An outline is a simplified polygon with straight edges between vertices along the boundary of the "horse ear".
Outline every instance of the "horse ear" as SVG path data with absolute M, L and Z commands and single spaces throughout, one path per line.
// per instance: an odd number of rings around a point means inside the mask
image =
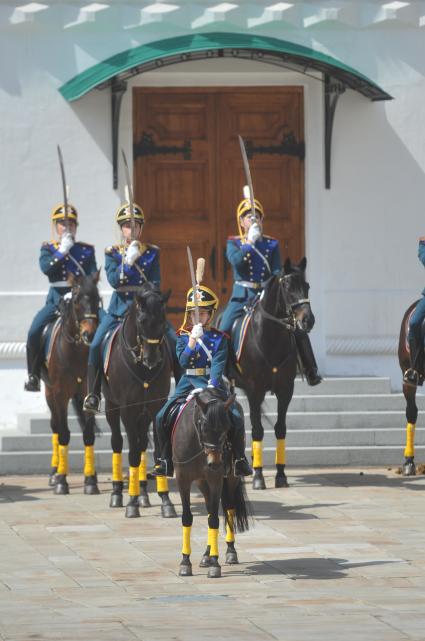
M 93 283 L 97 285 L 97 284 L 99 281 L 101 268 L 98 269 L 98 270 L 93 273 L 92 274 L 92 279 Z
M 292 269 L 292 265 L 291 260 L 289 257 L 285 260 L 283 268 L 285 274 L 287 274 L 291 273 Z
M 170 297 L 172 289 L 168 289 L 167 291 L 161 294 L 162 300 L 165 305 L 168 301 Z
M 300 270 L 304 272 L 306 270 L 307 262 L 307 257 L 306 259 L 305 255 L 299 263 L 298 266 Z
M 224 406 L 225 410 L 228 411 L 231 406 L 234 402 L 236 398 L 236 394 L 232 394 L 225 403 Z
M 207 410 L 207 403 L 203 401 L 199 398 L 199 394 L 196 394 L 195 397 L 197 405 L 201 408 L 202 412 L 205 414 Z

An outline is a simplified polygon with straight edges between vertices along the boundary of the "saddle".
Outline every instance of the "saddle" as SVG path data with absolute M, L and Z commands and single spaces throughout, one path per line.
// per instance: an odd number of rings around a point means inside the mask
M 102 356 L 103 366 L 105 376 L 107 377 L 109 366 L 110 358 L 114 341 L 121 326 L 121 323 L 118 326 L 109 330 L 105 335 L 102 341 L 101 345 L 100 352 Z
M 186 397 L 178 397 L 169 407 L 166 411 L 163 420 L 164 431 L 168 437 L 173 437 L 175 427 L 176 427 L 177 420 L 183 408 L 188 402 Z
M 51 356 L 56 339 L 63 319 L 59 316 L 56 320 L 49 322 L 44 328 L 41 337 L 41 343 L 40 345 L 41 351 L 44 355 L 44 361 L 47 368 L 48 368 Z

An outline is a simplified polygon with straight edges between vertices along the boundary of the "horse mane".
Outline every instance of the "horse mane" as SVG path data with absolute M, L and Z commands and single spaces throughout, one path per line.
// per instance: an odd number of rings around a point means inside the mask
M 224 404 L 227 399 L 227 393 L 216 388 L 205 388 L 200 394 L 200 400 L 207 404 L 207 409 L 205 415 L 206 420 L 210 426 L 214 427 L 228 424 L 230 420 L 228 414 L 224 406 Z

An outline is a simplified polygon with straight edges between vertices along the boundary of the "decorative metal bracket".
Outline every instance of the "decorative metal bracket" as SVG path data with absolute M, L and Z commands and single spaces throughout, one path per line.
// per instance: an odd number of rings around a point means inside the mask
M 153 135 L 146 132 L 143 132 L 139 142 L 134 143 L 133 150 L 133 158 L 135 159 L 141 156 L 147 156 L 169 154 L 177 154 L 182 153 L 184 160 L 191 160 L 191 140 L 184 140 L 182 146 L 158 146 L 154 140 Z
M 111 83 L 111 113 L 112 135 L 112 154 L 113 176 L 113 189 L 118 189 L 118 157 L 119 135 L 119 127 L 121 104 L 123 96 L 127 89 L 127 81 L 113 79 Z
M 286 134 L 284 133 L 282 137 L 282 141 L 279 145 L 263 146 L 254 146 L 254 142 L 247 140 L 245 144 L 248 158 L 251 159 L 256 154 L 272 154 L 287 155 L 297 157 L 302 160 L 304 160 L 305 154 L 305 142 L 297 142 L 292 131 Z
M 336 81 L 332 82 L 331 78 L 328 74 L 324 74 L 324 102 L 325 124 L 324 132 L 325 160 L 325 188 L 330 190 L 331 182 L 331 159 L 332 137 L 335 111 L 340 95 L 345 92 L 346 88 L 342 83 Z

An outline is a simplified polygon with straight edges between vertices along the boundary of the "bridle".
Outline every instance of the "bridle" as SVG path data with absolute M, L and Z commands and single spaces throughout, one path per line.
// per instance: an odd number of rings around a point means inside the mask
M 86 339 L 85 332 L 82 332 L 81 326 L 84 320 L 98 320 L 98 313 L 84 313 L 79 319 L 75 307 L 75 301 L 72 295 L 68 303 L 71 316 L 72 314 L 72 324 L 74 327 L 74 333 L 69 333 L 64 322 L 63 327 L 63 333 L 65 340 L 69 343 L 73 343 L 77 345 L 83 344 L 90 347 L 91 341 Z
M 263 317 L 273 321 L 284 327 L 291 332 L 296 330 L 298 321 L 294 312 L 297 307 L 304 304 L 310 304 L 310 298 L 302 298 L 290 303 L 286 300 L 285 296 L 283 283 L 292 277 L 294 274 L 286 274 L 278 277 L 278 299 L 276 305 L 277 309 L 280 301 L 279 299 L 282 299 L 285 307 L 285 316 L 281 317 L 272 314 L 265 309 L 261 297 L 259 301 L 259 309 Z
M 150 338 L 139 332 L 138 324 L 136 321 L 136 345 L 130 345 L 125 336 L 125 326 L 129 316 L 127 315 L 124 321 L 121 333 L 122 344 L 126 351 L 130 353 L 134 364 L 140 364 L 143 360 L 145 345 L 151 344 L 156 345 L 160 345 L 164 341 L 165 335 L 164 333 L 160 338 Z M 136 305 L 136 314 L 141 309 L 139 304 L 136 300 L 135 307 Z

